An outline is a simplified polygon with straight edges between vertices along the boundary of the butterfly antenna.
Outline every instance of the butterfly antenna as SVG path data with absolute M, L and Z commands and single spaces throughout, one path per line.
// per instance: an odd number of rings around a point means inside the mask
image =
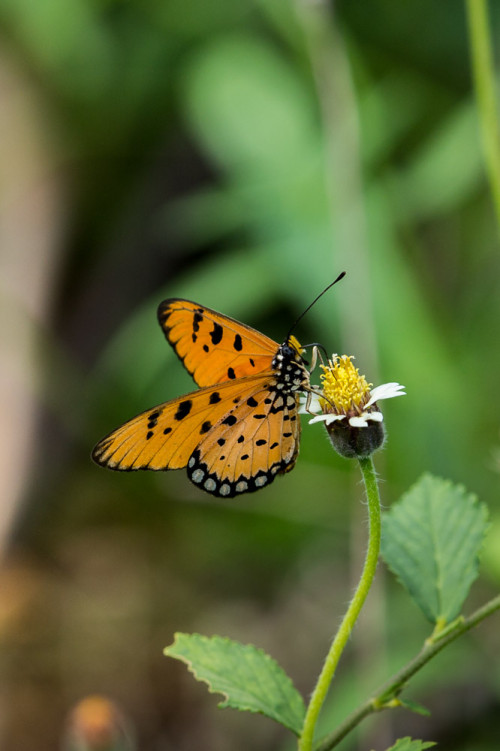
M 307 307 L 299 316 L 294 323 L 290 329 L 286 337 L 285 341 L 288 341 L 293 331 L 301 320 L 306 314 L 325 293 L 345 276 L 346 272 L 344 271 L 339 274 L 337 278 L 324 289 Z

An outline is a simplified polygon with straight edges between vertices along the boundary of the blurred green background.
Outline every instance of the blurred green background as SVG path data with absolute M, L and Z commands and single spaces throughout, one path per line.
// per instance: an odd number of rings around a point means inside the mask
M 294 739 L 265 718 L 216 709 L 216 700 L 179 665 L 161 655 L 176 630 L 217 633 L 264 647 L 284 666 L 305 696 L 309 694 L 362 562 L 367 528 L 356 464 L 333 455 L 321 427 L 304 425 L 300 458 L 293 473 L 254 495 L 221 503 L 195 489 L 183 472 L 120 474 L 99 469 L 88 456 L 101 436 L 142 410 L 193 388 L 156 324 L 156 306 L 167 295 L 191 298 L 254 326 L 279 342 L 311 299 L 344 268 L 348 276 L 313 308 L 296 331 L 301 342 L 321 341 L 329 352 L 351 353 L 370 382 L 400 381 L 409 395 L 383 405 L 389 435 L 385 451 L 375 458 L 387 507 L 426 470 L 464 484 L 488 503 L 493 519 L 481 579 L 472 589 L 469 611 L 497 590 L 500 578 L 499 431 L 498 404 L 500 280 L 498 233 L 485 176 L 471 79 L 465 11 L 456 0 L 410 4 L 373 0 L 332 6 L 289 0 L 0 0 L 0 239 L 2 356 L 0 642 L 0 740 L 8 751 L 64 749 L 68 712 L 82 697 L 97 693 L 111 698 L 133 729 L 138 748 L 158 751 L 294 749 Z M 500 675 L 498 621 L 495 617 L 443 654 L 419 676 L 410 695 L 433 710 L 429 719 L 400 711 L 371 719 L 341 749 L 384 749 L 402 734 L 439 742 L 441 751 L 496 751 L 499 746 Z M 418 609 L 380 565 L 377 581 L 335 681 L 321 727 L 325 732 L 416 651 L 429 630 Z M 494 40 L 500 37 L 500 6 L 492 3 Z

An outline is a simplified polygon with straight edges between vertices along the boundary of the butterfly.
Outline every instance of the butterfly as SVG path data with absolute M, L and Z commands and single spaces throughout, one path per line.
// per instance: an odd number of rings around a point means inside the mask
M 236 320 L 189 300 L 172 298 L 161 302 L 158 311 L 158 320 L 166 338 L 198 386 L 198 390 L 146 410 L 99 441 L 93 450 L 92 457 L 99 465 L 115 470 L 164 470 L 186 468 L 189 479 L 200 488 L 217 497 L 229 498 L 257 490 L 272 483 L 276 476 L 286 473 L 294 467 L 298 453 L 301 426 L 298 411 L 300 393 L 311 391 L 310 375 L 301 345 L 290 332 L 281 345 L 256 330 Z

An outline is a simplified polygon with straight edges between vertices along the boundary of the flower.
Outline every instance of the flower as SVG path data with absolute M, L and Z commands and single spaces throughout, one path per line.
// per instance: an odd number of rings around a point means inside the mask
M 405 395 L 404 386 L 395 382 L 383 384 L 371 390 L 371 385 L 353 364 L 353 357 L 345 355 L 333 355 L 327 366 L 321 365 L 323 371 L 321 375 L 322 389 L 320 393 L 314 394 L 302 408 L 301 412 L 322 412 L 310 420 L 310 424 L 320 422 L 324 423 L 335 449 L 343 456 L 350 458 L 368 456 L 383 445 L 384 440 L 383 417 L 377 406 L 379 400 Z

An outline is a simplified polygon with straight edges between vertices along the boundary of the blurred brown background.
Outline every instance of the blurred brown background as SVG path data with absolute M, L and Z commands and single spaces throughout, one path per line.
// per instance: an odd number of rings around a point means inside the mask
M 176 630 L 218 633 L 262 646 L 281 663 L 304 694 L 309 695 L 334 629 L 347 603 L 364 552 L 366 523 L 357 467 L 333 454 L 319 426 L 305 427 L 297 469 L 255 495 L 222 504 L 197 490 L 182 473 L 117 475 L 92 465 L 89 451 L 99 438 L 135 413 L 193 388 L 156 324 L 156 306 L 168 295 L 188 297 L 240 319 L 281 341 L 298 313 L 344 268 L 348 276 L 307 315 L 296 334 L 302 342 L 321 341 L 329 351 L 353 354 L 369 381 L 405 383 L 408 397 L 383 406 L 390 439 L 376 461 L 387 507 L 426 469 L 466 485 L 490 506 L 492 523 L 480 581 L 472 588 L 469 610 L 496 591 L 500 578 L 498 346 L 500 256 L 494 216 L 482 161 L 470 70 L 464 9 L 452 0 L 412 5 L 374 0 L 334 5 L 251 0 L 0 0 L 0 255 L 1 399 L 0 746 L 11 751 L 63 749 L 68 712 L 86 695 L 101 694 L 112 700 L 139 748 L 157 751 L 293 749 L 294 738 L 264 718 L 216 709 L 216 700 L 178 664 L 161 656 Z M 429 719 L 402 711 L 371 720 L 342 749 L 386 749 L 400 734 L 439 741 L 441 751 L 497 751 L 500 740 L 498 620 L 492 619 L 443 654 L 419 676 L 410 695 L 433 710 Z M 321 730 L 329 730 L 392 670 L 414 655 L 429 628 L 414 604 L 380 566 L 378 580 L 335 681 Z M 494 40 L 500 33 L 499 5 L 492 3 Z

